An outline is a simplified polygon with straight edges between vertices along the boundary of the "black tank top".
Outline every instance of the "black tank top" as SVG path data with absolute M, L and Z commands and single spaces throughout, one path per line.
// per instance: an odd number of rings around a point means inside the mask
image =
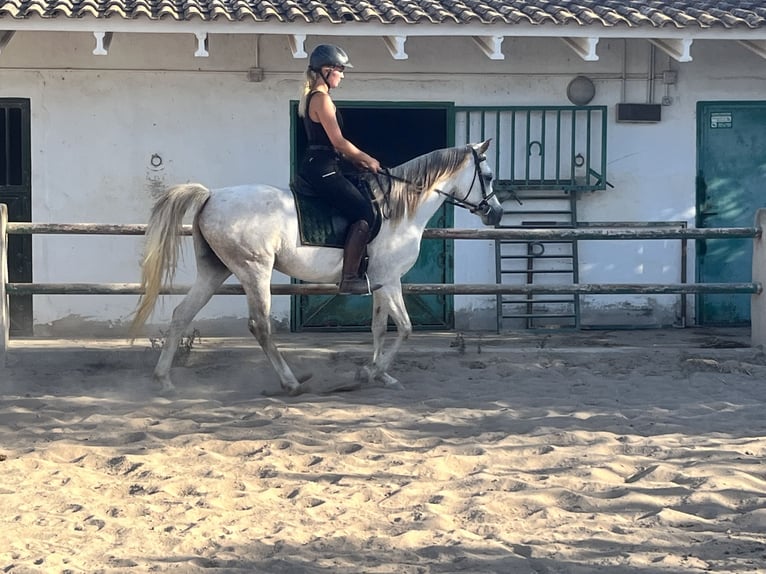
M 333 149 L 332 144 L 324 128 L 321 123 L 312 121 L 309 113 L 311 98 L 320 91 L 313 91 L 307 96 L 306 107 L 306 113 L 303 119 L 309 145 L 313 145 L 326 146 Z M 335 116 L 341 131 L 343 127 L 342 117 L 339 110 L 336 109 Z

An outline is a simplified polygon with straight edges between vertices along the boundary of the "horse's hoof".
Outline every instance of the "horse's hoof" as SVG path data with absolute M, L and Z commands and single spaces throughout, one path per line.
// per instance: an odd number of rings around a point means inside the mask
M 285 388 L 285 390 L 289 397 L 290 396 L 294 396 L 292 397 L 298 396 L 302 394 L 306 391 L 303 385 L 299 383 L 299 385 L 295 387 Z
M 356 381 L 361 384 L 370 384 L 374 383 L 375 378 L 369 366 L 361 366 L 357 371 L 355 378 Z
M 313 377 L 313 373 L 304 373 L 304 374 L 297 376 L 298 383 L 302 385 L 304 383 L 308 381 Z
M 396 390 L 404 390 L 405 388 L 397 379 L 391 376 L 384 372 L 379 378 L 382 383 L 384 388 Z
M 171 395 L 175 393 L 176 389 L 171 381 L 169 376 L 155 376 L 154 379 L 155 384 L 159 386 L 159 394 L 164 396 Z
M 383 388 L 399 390 L 404 390 L 404 386 L 395 378 L 384 372 L 380 372 L 373 367 L 367 366 L 362 366 L 357 372 L 356 378 L 358 382 L 372 386 L 382 386 Z
M 265 390 L 261 391 L 261 395 L 268 397 L 289 396 L 296 397 L 308 391 L 308 389 L 302 383 L 298 382 L 290 385 L 281 383 L 279 390 Z M 311 376 L 305 377 L 307 380 Z

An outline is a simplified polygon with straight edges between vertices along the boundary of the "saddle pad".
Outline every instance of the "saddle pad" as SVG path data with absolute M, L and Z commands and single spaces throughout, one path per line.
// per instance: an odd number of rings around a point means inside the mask
M 343 248 L 349 223 L 338 209 L 328 204 L 326 200 L 316 196 L 311 196 L 301 193 L 297 193 L 291 188 L 296 205 L 301 239 L 301 243 L 305 245 L 322 246 Z

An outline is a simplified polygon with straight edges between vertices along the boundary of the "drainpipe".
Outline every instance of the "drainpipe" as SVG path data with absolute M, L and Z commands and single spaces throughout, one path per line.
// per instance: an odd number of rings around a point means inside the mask
M 620 102 L 626 102 L 626 93 L 627 71 L 627 49 L 628 51 L 627 43 L 627 39 L 623 38 L 623 50 L 621 84 L 621 97 Z
M 652 104 L 654 101 L 655 68 L 656 53 L 656 49 L 655 45 L 650 43 L 650 53 L 649 72 L 647 86 L 647 103 Z

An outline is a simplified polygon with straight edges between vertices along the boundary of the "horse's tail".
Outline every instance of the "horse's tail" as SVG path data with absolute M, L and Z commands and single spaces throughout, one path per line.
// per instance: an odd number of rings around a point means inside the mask
M 166 190 L 155 203 L 152 209 L 145 236 L 144 256 L 141 264 L 142 270 L 141 286 L 143 293 L 140 297 L 130 330 L 130 337 L 134 339 L 151 314 L 156 304 L 162 284 L 168 284 L 172 282 L 180 252 L 181 236 L 179 232 L 186 212 L 192 207 L 201 205 L 210 197 L 210 191 L 200 184 L 190 183 L 172 187 Z

